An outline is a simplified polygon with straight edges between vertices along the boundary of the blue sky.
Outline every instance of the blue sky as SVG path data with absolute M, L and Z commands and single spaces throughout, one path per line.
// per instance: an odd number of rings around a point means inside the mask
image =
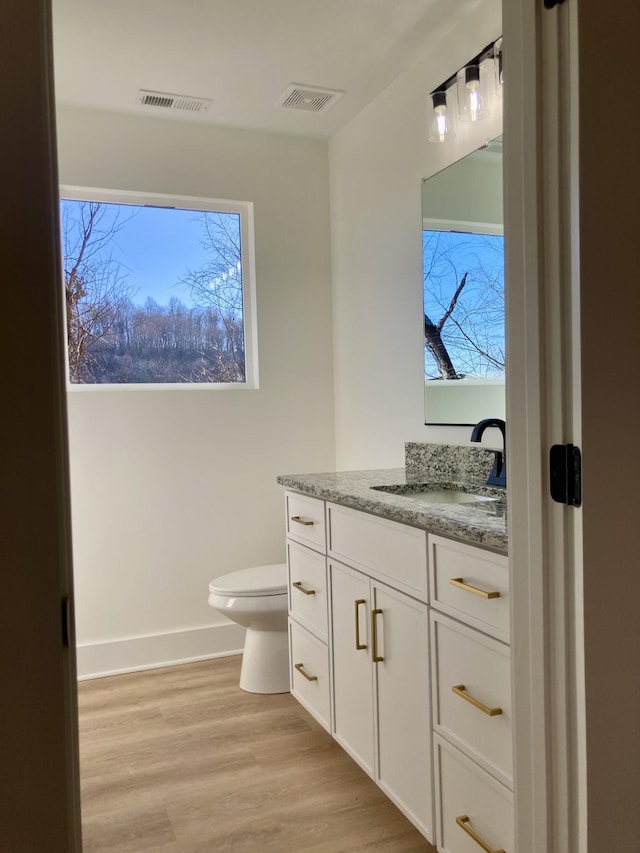
M 120 209 L 120 221 L 127 220 L 110 245 L 110 250 L 114 259 L 122 265 L 122 271 L 126 276 L 127 285 L 132 289 L 132 302 L 142 306 L 149 295 L 164 306 L 173 296 L 189 307 L 193 306 L 189 289 L 178 283 L 188 269 L 199 269 L 210 257 L 201 244 L 201 230 L 197 211 L 110 204 L 109 209 Z M 72 216 L 73 209 L 77 202 L 63 201 L 64 205 Z
M 504 282 L 504 236 L 425 230 L 423 234 L 424 288 L 424 311 L 435 325 L 444 317 L 463 275 L 468 274 L 467 282 L 450 317 L 442 328 L 442 339 L 458 372 L 490 378 L 500 378 L 504 372 L 492 359 L 503 362 L 505 345 Z M 438 366 L 429 350 L 425 347 L 425 374 L 428 379 L 440 374 Z M 491 355 L 490 360 L 479 355 L 479 349 Z M 476 342 L 477 349 L 469 345 L 469 341 Z

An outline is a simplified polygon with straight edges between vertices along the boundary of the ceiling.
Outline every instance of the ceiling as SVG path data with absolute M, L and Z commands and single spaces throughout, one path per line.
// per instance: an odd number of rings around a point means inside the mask
M 452 0 L 52 0 L 54 25 L 55 92 L 59 103 L 182 120 L 324 138 L 328 138 L 346 124 L 424 52 L 426 43 L 445 30 L 451 17 Z M 276 102 L 291 83 L 346 92 L 325 111 L 315 113 L 278 107 Z M 205 113 L 186 113 L 137 104 L 140 89 L 211 99 L 213 103 Z M 456 15 L 474 4 L 474 0 L 456 0 Z

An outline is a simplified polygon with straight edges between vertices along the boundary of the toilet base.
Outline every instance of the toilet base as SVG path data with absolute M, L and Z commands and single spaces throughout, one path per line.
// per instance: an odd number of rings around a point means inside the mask
M 264 694 L 289 692 L 290 688 L 288 639 L 288 630 L 264 631 L 248 628 L 246 632 L 239 687 L 246 692 Z

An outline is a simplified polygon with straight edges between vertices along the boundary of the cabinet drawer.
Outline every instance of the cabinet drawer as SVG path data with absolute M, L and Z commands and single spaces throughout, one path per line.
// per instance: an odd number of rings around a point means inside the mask
M 509 592 L 508 561 L 507 557 L 433 535 L 429 535 L 429 569 L 431 602 L 433 607 L 509 643 Z
M 285 492 L 286 529 L 287 536 L 316 550 L 324 553 L 326 548 L 324 501 L 290 492 Z
M 330 732 L 330 686 L 328 650 L 327 646 L 293 621 L 289 620 L 291 683 L 291 691 L 298 701 Z
M 422 530 L 330 503 L 327 506 L 328 541 L 328 554 L 341 562 L 352 566 L 426 602 L 427 596 L 426 533 Z
M 510 677 L 510 655 L 508 646 L 437 613 L 432 611 L 431 627 L 432 637 L 432 684 L 434 729 L 455 743 L 508 787 L 513 784 L 512 754 L 512 723 Z M 485 706 L 484 710 L 463 697 L 473 698 Z M 455 686 L 459 692 L 452 691 Z
M 287 541 L 287 554 L 289 589 L 289 610 L 292 617 L 325 642 L 328 640 L 328 605 L 326 559 L 323 555 L 291 541 Z
M 514 827 L 513 798 L 511 792 L 458 750 L 437 735 L 433 735 L 436 760 L 437 848 L 440 853 L 477 853 L 481 849 L 497 850 L 514 853 Z M 468 832 L 474 832 L 479 840 L 474 839 Z M 486 845 L 483 849 L 480 840 Z

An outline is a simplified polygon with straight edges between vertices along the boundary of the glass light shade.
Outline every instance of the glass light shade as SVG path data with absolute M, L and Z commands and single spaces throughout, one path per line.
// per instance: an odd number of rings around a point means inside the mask
M 488 116 L 486 85 L 486 75 L 484 67 L 478 64 L 471 64 L 460 70 L 457 75 L 458 117 L 463 121 L 476 122 Z
M 430 127 L 429 142 L 442 143 L 455 137 L 455 111 L 450 108 L 447 104 L 447 93 L 443 91 L 432 93 L 432 109 L 431 113 L 432 119 Z
M 502 98 L 503 93 L 503 64 L 502 41 L 502 37 L 494 43 L 494 65 L 495 87 L 496 94 Z

